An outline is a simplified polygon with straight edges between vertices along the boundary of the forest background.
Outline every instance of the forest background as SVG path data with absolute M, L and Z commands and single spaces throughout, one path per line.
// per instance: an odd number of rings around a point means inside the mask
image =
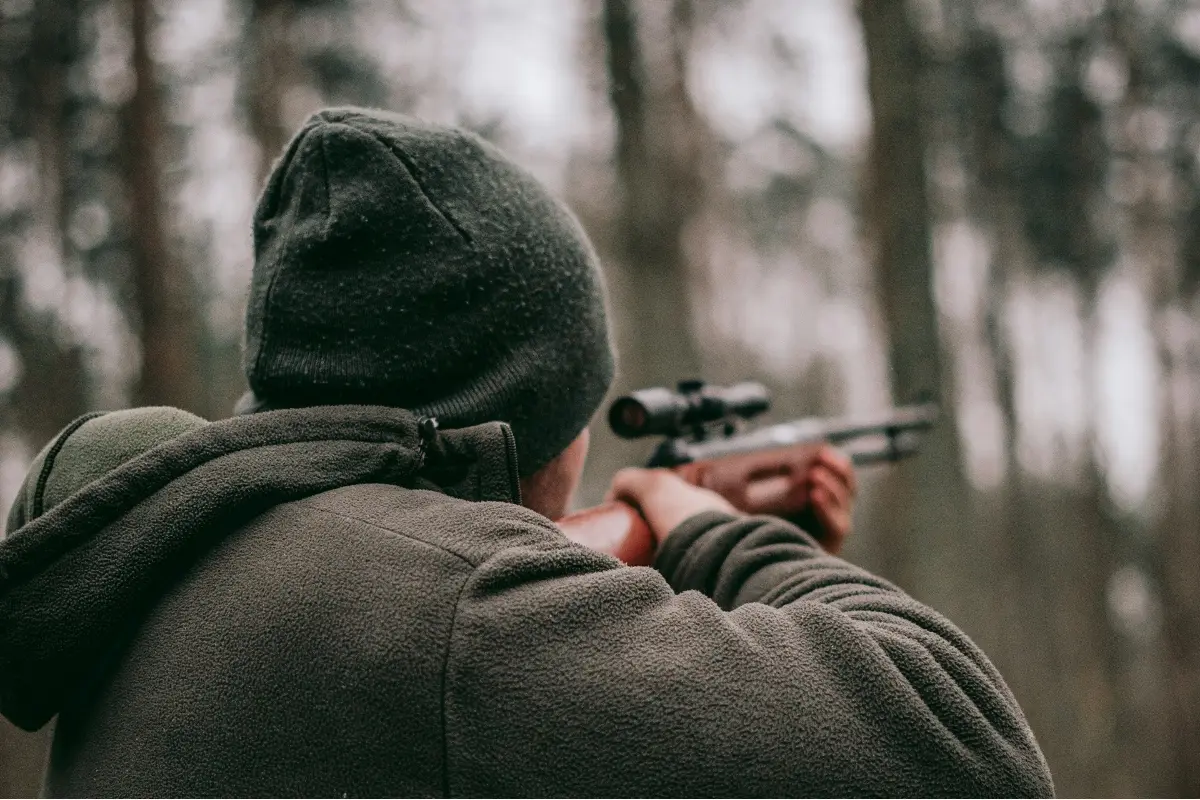
M 0 0 L 0 507 L 7 508 L 33 454 L 68 421 L 88 409 L 167 403 L 220 419 L 241 393 L 240 330 L 250 266 L 250 219 L 261 177 L 306 115 L 329 103 L 383 107 L 473 128 L 499 143 L 573 205 L 605 262 L 621 357 L 617 391 L 700 376 L 715 382 L 760 379 L 774 391 L 774 418 L 876 411 L 936 391 L 947 415 L 916 460 L 865 474 L 849 558 L 883 574 L 956 620 L 995 660 L 1028 715 L 1063 796 L 1200 795 L 1200 134 L 1200 3 L 1172 0 L 254 0 Z M 0 797 L 35 793 L 48 738 L 0 727 Z M 647 445 L 618 442 L 600 425 L 580 502 L 596 502 L 615 468 L 644 459 Z

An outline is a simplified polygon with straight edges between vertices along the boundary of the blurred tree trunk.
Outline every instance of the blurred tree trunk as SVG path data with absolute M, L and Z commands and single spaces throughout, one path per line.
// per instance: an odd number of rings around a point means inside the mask
M 34 230 L 61 251 L 67 216 L 65 183 L 67 168 L 66 118 L 67 73 L 79 56 L 76 34 L 80 14 L 77 0 L 36 0 L 27 13 L 32 17 L 26 38 L 18 24 L 0 12 L 0 39 L 8 50 L 5 57 L 11 82 L 7 96 L 16 101 L 1 112 L 0 148 L 33 146 L 37 162 L 37 192 L 0 218 L 0 242 L 16 242 Z M 87 376 L 80 347 L 61 341 L 48 314 L 34 314 L 22 306 L 23 278 L 17 265 L 17 254 L 5 245 L 0 251 L 0 335 L 12 345 L 23 366 L 17 384 L 0 405 L 0 433 L 14 433 L 34 448 L 39 448 L 86 406 Z M 18 730 L 0 718 L 0 797 L 29 797 L 38 795 L 50 737 L 49 729 L 33 734 Z
M 1068 488 L 1044 487 L 1037 507 L 1044 518 L 1041 537 L 1029 543 L 1037 557 L 1036 582 L 1047 595 L 1047 611 L 1057 635 L 1050 649 L 1055 655 L 1046 665 L 1057 676 L 1058 710 L 1054 747 L 1064 754 L 1061 784 L 1074 794 L 1132 793 L 1143 739 L 1122 732 L 1136 729 L 1128 694 L 1122 687 L 1126 644 L 1113 628 L 1109 602 L 1110 581 L 1121 564 L 1120 549 L 1128 544 L 1131 532 L 1123 529 L 1108 492 L 1105 467 L 1098 455 L 1100 350 L 1098 308 L 1101 289 L 1113 266 L 1119 246 L 1115 233 L 1101 222 L 1112 209 L 1104 180 L 1113 157 L 1104 135 L 1104 111 L 1084 86 L 1090 49 L 1089 31 L 1083 30 L 1069 36 L 1060 45 L 1062 62 L 1050 103 L 1050 114 L 1044 141 L 1026 168 L 1026 228 L 1040 275 L 1062 274 L 1079 292 L 1078 316 L 1082 334 L 1082 376 L 1086 416 L 1082 475 Z
M 1174 742 L 1173 789 L 1180 796 L 1200 796 L 1200 578 L 1200 536 L 1195 535 L 1200 512 L 1200 410 L 1196 387 L 1200 387 L 1200 185 L 1200 173 L 1191 140 L 1184 136 L 1177 144 L 1177 165 L 1179 206 L 1175 219 L 1180 246 L 1180 271 L 1173 324 L 1164 327 L 1162 334 L 1169 336 L 1174 328 L 1172 368 L 1167 382 L 1170 413 L 1165 435 L 1173 450 L 1162 466 L 1167 477 L 1168 508 L 1160 527 L 1160 562 L 1156 571 L 1163 593 L 1167 681 L 1174 728 L 1171 735 Z M 1195 93 L 1195 68 L 1200 66 L 1198 58 L 1191 73 L 1179 76 L 1180 83 Z M 1192 131 L 1200 122 L 1194 101 L 1188 107 Z
M 692 336 L 689 270 L 683 239 L 685 228 L 702 204 L 703 178 L 694 159 L 706 126 L 693 108 L 685 83 L 686 53 L 691 34 L 691 0 L 674 0 L 669 52 L 655 61 L 666 68 L 648 73 L 634 0 L 605 0 L 603 20 L 607 48 L 610 97 L 616 120 L 616 163 L 619 191 L 619 279 L 620 288 L 619 343 L 622 356 L 620 384 L 629 389 L 698 376 L 701 362 Z
M 37 451 L 72 419 L 80 415 L 87 407 L 87 372 L 81 347 L 72 343 L 63 343 L 54 336 L 54 322 L 45 315 L 34 316 L 20 306 L 21 282 L 11 276 L 0 278 L 0 333 L 12 343 L 22 363 L 21 377 L 10 398 L 11 416 L 6 412 L 6 428 L 9 424 Z M 0 509 L 1 515 L 8 509 Z
M 1003 116 L 1009 99 L 1003 45 L 995 35 L 979 27 L 972 7 L 963 10 L 962 50 L 955 54 L 955 70 L 962 80 L 956 94 L 969 190 L 965 202 L 970 219 L 984 230 L 993 248 L 982 308 L 982 332 L 995 374 L 996 400 L 1003 424 L 1003 483 L 981 500 L 980 524 L 991 524 L 985 566 L 990 579 L 983 590 L 993 621 L 994 657 L 1038 733 L 1051 725 L 1061 704 L 1056 679 L 1061 672 L 1050 665 L 1058 655 L 1054 647 L 1038 647 L 1027 620 L 1045 617 L 1051 611 L 1037 555 L 1037 520 L 1031 512 L 1034 493 L 1017 457 L 1016 357 L 1005 319 L 1005 306 L 1014 286 L 1021 282 L 1028 257 L 1023 244 L 1021 215 L 1014 182 L 1019 167 Z
M 946 397 L 942 405 L 946 417 L 930 437 L 921 455 L 888 475 L 883 501 L 888 509 L 880 518 L 887 521 L 876 534 L 882 571 L 900 584 L 953 616 L 969 601 L 971 591 L 951 584 L 963 571 L 947 568 L 947 559 L 964 547 L 964 538 L 974 534 L 963 524 L 969 500 L 961 466 L 954 415 L 948 368 L 942 363 L 937 311 L 933 293 L 932 229 L 925 160 L 930 143 L 926 117 L 926 54 L 905 0 L 872 0 L 859 5 L 868 58 L 868 89 L 874 121 L 869 157 L 869 189 L 864 204 L 875 266 L 879 303 L 889 344 L 892 397 L 898 402 L 911 402 L 923 396 Z
M 1190 341 L 1164 342 L 1169 370 L 1165 378 L 1164 441 L 1168 442 L 1162 466 L 1165 478 L 1166 508 L 1158 531 L 1159 555 L 1155 573 L 1161 587 L 1164 613 L 1162 628 L 1165 668 L 1167 725 L 1161 736 L 1173 743 L 1168 783 L 1170 793 L 1183 797 L 1200 796 L 1200 579 L 1200 538 L 1195 533 L 1200 510 L 1196 487 L 1200 480 L 1200 460 L 1197 445 L 1200 440 L 1200 420 L 1188 410 L 1194 399 L 1182 397 L 1173 386 L 1200 386 L 1200 348 L 1194 338 Z M 1166 337 L 1174 325 L 1164 325 Z
M 291 134 L 285 118 L 283 101 L 297 69 L 296 55 L 293 50 L 289 34 L 294 5 L 288 0 L 252 0 L 249 28 L 247 34 L 249 53 L 248 76 L 246 80 L 250 126 L 260 149 L 258 173 L 259 184 L 265 179 L 275 158 L 281 153 Z
M 18 104 L 9 123 L 8 135 L 17 143 L 28 136 L 36 147 L 38 186 L 19 218 L 12 219 L 9 226 L 14 234 L 30 226 L 60 255 L 65 248 L 67 217 L 67 127 L 66 123 L 67 71 L 80 55 L 76 36 L 79 14 L 78 0 L 39 0 L 31 6 L 32 24 L 24 64 L 26 82 L 17 89 Z M 13 395 L 14 421 L 24 437 L 38 448 L 74 417 L 81 413 L 87 403 L 87 378 L 80 346 L 64 341 L 49 318 L 37 319 L 20 305 L 22 277 L 14 272 L 8 276 L 0 290 L 0 328 L 12 341 L 25 367 Z M 15 253 L 8 253 L 9 263 L 15 263 Z
M 909 401 L 921 394 L 940 391 L 940 344 L 933 295 L 932 230 L 926 181 L 925 159 L 928 146 L 923 89 L 925 58 L 919 36 L 911 21 L 906 0 L 879 0 L 859 5 L 868 53 L 868 86 L 873 117 L 873 127 L 870 154 L 870 190 L 867 204 L 872 230 L 880 304 L 888 334 L 893 393 L 898 401 Z
M 29 97 L 34 140 L 37 144 L 40 176 L 39 214 L 49 231 L 63 238 L 69 213 L 66 189 L 68 150 L 65 113 L 67 98 L 67 71 L 76 55 L 75 26 L 78 19 L 77 2 L 49 2 L 42 0 L 33 5 L 32 45 L 29 76 L 31 91 Z
M 1173 743 L 1169 773 L 1169 791 L 1179 797 L 1200 796 L 1200 578 L 1200 537 L 1195 534 L 1200 513 L 1200 433 L 1200 410 L 1197 406 L 1196 387 L 1200 385 L 1200 327 L 1196 324 L 1200 295 L 1193 294 L 1175 298 L 1176 306 L 1160 315 L 1159 337 L 1165 365 L 1163 431 L 1165 447 L 1162 466 L 1166 506 L 1156 533 L 1158 556 L 1154 571 L 1162 593 L 1163 617 L 1161 621 L 1165 667 L 1165 715 L 1171 723 L 1162 735 Z M 1196 262 L 1184 264 L 1185 271 L 1200 268 Z
M 185 266 L 176 259 L 169 242 L 166 195 L 162 189 L 161 163 L 163 116 L 150 44 L 154 10 L 152 0 L 130 0 L 134 91 L 125 111 L 125 164 L 129 205 L 132 216 L 132 253 L 142 358 L 141 372 L 135 402 L 145 405 L 170 405 L 204 414 L 197 364 L 199 349 L 198 330 L 193 308 L 194 286 Z
M 669 5 L 637 4 L 635 0 L 603 0 L 601 19 L 607 71 L 607 90 L 615 118 L 617 191 L 611 239 L 615 244 L 613 256 L 606 260 L 606 275 L 619 360 L 616 388 L 625 391 L 653 385 L 674 386 L 679 380 L 700 377 L 703 365 L 693 333 L 692 304 L 697 267 L 689 257 L 688 240 L 705 205 L 706 164 L 710 162 L 711 131 L 694 106 L 686 85 L 686 69 L 694 29 L 693 0 L 675 0 Z M 604 487 L 614 470 L 645 458 L 649 443 L 626 443 L 613 437 L 602 421 L 592 430 L 597 442 L 584 485 Z M 639 10 L 664 14 L 657 22 L 667 29 L 665 35 L 649 36 Z M 647 52 L 642 43 L 654 42 L 654 52 Z
M 1178 72 L 1179 62 L 1156 57 L 1157 32 L 1143 17 L 1132 0 L 1109 0 L 1108 13 L 1117 45 L 1130 63 L 1129 93 L 1125 99 L 1124 151 L 1129 161 L 1141 171 L 1146 188 L 1130 210 L 1131 250 L 1141 263 L 1142 287 L 1149 299 L 1160 370 L 1160 492 L 1162 507 L 1153 528 L 1136 537 L 1137 555 L 1161 593 L 1162 620 L 1140 644 L 1124 691 L 1134 697 L 1134 759 L 1146 772 L 1138 787 L 1139 793 L 1200 797 L 1200 579 L 1200 538 L 1196 534 L 1200 505 L 1196 488 L 1200 479 L 1200 421 L 1192 408 L 1200 377 L 1197 359 L 1200 342 L 1194 316 L 1188 324 L 1188 300 L 1195 301 L 1193 276 L 1199 274 L 1194 230 L 1189 230 L 1190 205 L 1200 193 L 1192 143 L 1187 132 L 1198 124 L 1194 105 L 1170 103 L 1181 85 L 1194 91 L 1194 73 Z M 1149 145 L 1134 122 L 1151 110 L 1176 116 L 1172 145 L 1159 150 Z

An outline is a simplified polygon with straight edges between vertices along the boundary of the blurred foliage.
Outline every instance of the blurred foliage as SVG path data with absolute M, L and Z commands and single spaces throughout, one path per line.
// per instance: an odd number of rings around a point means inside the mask
M 926 390 L 941 395 L 948 420 L 919 459 L 890 471 L 865 474 L 851 556 L 947 613 L 991 654 L 1026 710 L 1064 795 L 1200 794 L 1200 502 L 1195 491 L 1200 469 L 1200 4 L 1173 0 L 630 0 L 1 0 L 0 18 L 0 503 L 6 507 L 32 455 L 69 419 L 90 408 L 168 402 L 220 418 L 241 392 L 240 323 L 250 260 L 249 222 L 260 178 L 303 117 L 326 104 L 376 105 L 471 127 L 498 141 L 571 202 L 605 260 L 621 358 L 617 390 L 701 375 L 718 382 L 758 377 L 775 392 L 775 417 L 874 410 Z M 0 732 L 0 795 L 33 792 L 45 739 Z M 613 470 L 647 454 L 597 428 L 581 502 L 598 500 Z

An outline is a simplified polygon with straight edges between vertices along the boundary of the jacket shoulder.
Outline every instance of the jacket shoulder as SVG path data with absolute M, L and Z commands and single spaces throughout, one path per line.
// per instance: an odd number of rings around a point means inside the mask
M 489 501 L 479 502 L 457 499 L 436 491 L 412 489 L 386 484 L 361 484 L 333 490 L 299 501 L 295 505 L 313 514 L 333 515 L 353 524 L 369 527 L 379 532 L 422 542 L 450 553 L 476 567 L 503 550 L 514 547 L 559 547 L 569 544 L 559 529 L 546 518 L 526 508 L 510 503 Z

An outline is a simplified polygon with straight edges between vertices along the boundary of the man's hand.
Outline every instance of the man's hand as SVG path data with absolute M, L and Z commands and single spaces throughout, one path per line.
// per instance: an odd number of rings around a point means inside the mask
M 834 447 L 826 445 L 812 450 L 800 450 L 788 461 L 773 462 L 766 471 L 754 457 L 688 465 L 677 472 L 668 470 L 625 469 L 616 475 L 608 498 L 622 500 L 638 508 L 651 527 L 657 546 L 675 526 L 701 511 L 775 515 L 791 520 L 815 537 L 826 552 L 839 554 L 852 527 L 853 503 L 857 488 L 855 472 L 850 460 Z
M 773 515 L 788 519 L 815 537 L 825 550 L 834 555 L 839 554 L 851 529 L 856 478 L 852 462 L 840 451 L 828 444 L 811 449 L 795 449 L 788 459 L 772 462 L 766 468 L 749 457 L 740 465 L 730 464 L 719 470 L 714 467 L 697 469 L 693 473 L 699 483 L 717 491 L 741 511 L 756 515 Z
M 692 485 L 670 470 L 627 468 L 618 472 L 614 477 L 607 499 L 623 501 L 635 507 L 646 520 L 654 537 L 657 549 L 674 528 L 694 515 L 708 511 L 714 511 L 736 515 L 740 512 L 725 498 L 713 491 Z
M 834 555 L 839 554 L 852 527 L 853 503 L 858 488 L 852 462 L 838 450 L 830 446 L 823 446 L 817 453 L 799 486 L 807 493 L 807 502 L 820 530 L 808 530 L 815 536 L 826 551 Z

